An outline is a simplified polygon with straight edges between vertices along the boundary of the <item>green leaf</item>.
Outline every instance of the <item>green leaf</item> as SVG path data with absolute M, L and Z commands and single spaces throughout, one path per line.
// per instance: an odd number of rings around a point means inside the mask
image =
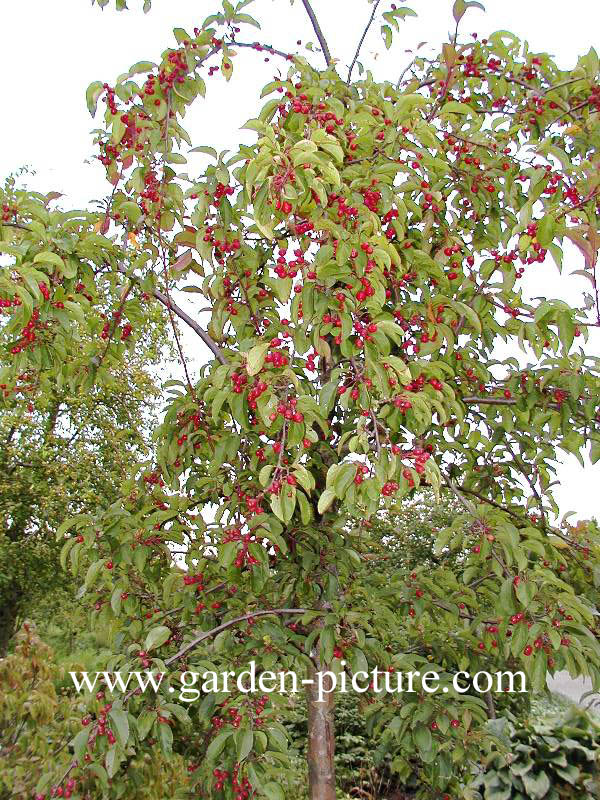
M 113 120 L 112 129 L 112 135 L 111 137 L 114 144 L 119 144 L 123 138 L 124 135 L 127 129 L 127 127 L 123 121 L 118 117 Z
M 355 464 L 350 464 L 343 464 L 337 472 L 333 481 L 333 489 L 337 497 L 342 500 L 349 488 L 353 483 L 357 468 Z
M 537 773 L 527 772 L 521 776 L 524 786 L 529 798 L 533 800 L 542 800 L 550 789 L 551 785 L 550 780 L 546 772 L 541 771 Z
M 389 25 L 381 25 L 381 33 L 387 50 L 389 50 L 392 44 L 393 34 L 392 30 Z
M 103 90 L 103 82 L 100 81 L 96 81 L 91 83 L 86 92 L 86 102 L 88 110 L 91 116 L 94 117 L 96 113 L 98 100 Z
M 303 524 L 306 525 L 309 523 L 312 517 L 312 508 L 307 498 L 303 492 L 297 492 L 297 499 L 300 511 L 301 519 Z
M 197 153 L 195 152 L 206 154 L 212 156 L 216 160 L 218 160 L 218 153 L 214 148 L 206 146 L 199 146 L 194 148 L 189 151 L 191 153 Z
M 178 721 L 182 724 L 188 726 L 192 724 L 191 718 L 185 708 L 179 705 L 171 703 L 166 704 L 166 708 L 170 710 Z
M 252 730 L 239 730 L 236 735 L 237 757 L 237 763 L 244 761 L 251 751 L 253 746 L 254 736 Z
M 165 626 L 156 626 L 148 634 L 145 641 L 144 650 L 149 651 L 164 644 L 170 636 L 171 632 L 169 628 Z
M 430 752 L 432 747 L 432 738 L 430 730 L 427 726 L 421 723 L 418 723 L 412 733 L 413 739 L 421 754 L 426 754 Z
M 455 101 L 452 101 L 445 103 L 441 110 L 442 114 L 448 113 L 467 114 L 474 114 L 474 110 L 469 105 Z
M 544 651 L 540 648 L 536 653 L 531 676 L 531 689 L 535 692 L 539 692 L 544 690 L 546 685 L 547 665 L 547 657 Z
M 129 722 L 127 713 L 121 709 L 113 709 L 108 713 L 114 723 L 118 741 L 121 746 L 125 747 L 129 738 Z
M 65 268 L 65 263 L 63 259 L 57 254 L 53 252 L 49 251 L 44 251 L 39 253 L 34 257 L 33 262 L 36 263 L 47 263 L 51 264 L 59 269 L 64 272 Z
M 141 712 L 136 723 L 139 737 L 141 741 L 146 737 L 157 718 L 157 714 L 156 711 L 146 710 Z
M 482 326 L 478 315 L 471 307 L 460 301 L 451 300 L 450 303 L 451 307 L 467 319 L 478 333 L 482 333 Z
M 159 739 L 162 751 L 166 756 L 170 756 L 172 752 L 173 734 L 172 730 L 169 724 L 165 723 L 161 723 L 159 726 Z
M 85 589 L 89 589 L 95 582 L 98 575 L 100 571 L 104 566 L 104 562 L 99 560 L 91 563 L 88 568 L 84 582 Z
M 89 730 L 81 730 L 75 737 L 72 742 L 74 756 L 81 764 L 83 762 L 84 755 L 86 751 L 89 738 Z
M 559 337 L 564 349 L 565 354 L 569 351 L 573 343 L 575 334 L 575 324 L 572 318 L 571 313 L 567 311 L 562 311 L 557 316 L 557 320 L 559 331 Z
M 220 546 L 218 560 L 221 565 L 226 568 L 232 564 L 236 556 L 238 548 L 238 542 L 226 542 L 221 548 Z
M 285 796 L 283 791 L 279 784 L 274 782 L 270 782 L 264 785 L 263 790 L 265 797 L 269 800 L 285 800 Z
M 213 740 L 206 751 L 205 758 L 208 763 L 213 763 L 222 752 L 228 740 L 234 732 L 230 730 L 219 733 Z
M 554 238 L 555 224 L 554 216 L 548 214 L 541 219 L 537 224 L 537 231 L 536 236 L 537 240 L 542 247 L 547 248 Z

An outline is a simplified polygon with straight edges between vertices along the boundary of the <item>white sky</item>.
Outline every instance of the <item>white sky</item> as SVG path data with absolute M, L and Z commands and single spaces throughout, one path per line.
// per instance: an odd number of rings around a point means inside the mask
M 158 61 L 162 51 L 173 44 L 172 27 L 183 27 L 190 31 L 217 8 L 218 0 L 155 0 L 150 15 L 141 14 L 142 0 L 129 0 L 131 12 L 101 11 L 86 0 L 21 0 L 0 6 L 2 101 L 2 126 L 0 136 L 0 178 L 25 164 L 38 174 L 28 182 L 30 187 L 42 191 L 58 190 L 66 194 L 65 205 L 82 206 L 108 192 L 103 169 L 96 163 L 85 163 L 93 151 L 91 131 L 95 125 L 85 107 L 85 89 L 94 80 L 111 82 L 138 60 Z M 487 13 L 470 9 L 460 26 L 464 34 L 478 30 L 480 37 L 499 29 L 508 30 L 529 41 L 530 49 L 552 54 L 563 68 L 574 66 L 578 56 L 599 43 L 600 3 L 588 0 L 486 0 Z M 227 85 L 218 75 L 208 81 L 208 98 L 188 117 L 186 126 L 195 145 L 208 144 L 220 149 L 233 148 L 241 141 L 252 141 L 253 133 L 237 130 L 247 119 L 256 115 L 260 90 L 283 63 L 276 57 L 266 64 L 258 53 L 242 50 L 235 62 L 234 79 Z M 396 80 L 409 58 L 405 51 L 423 40 L 438 46 L 453 28 L 452 0 L 396 0 L 397 6 L 410 5 L 420 16 L 405 20 L 389 54 L 384 48 L 376 25 L 364 44 L 361 59 L 380 75 Z M 283 50 L 297 51 L 296 40 L 315 41 L 299 0 L 291 8 L 286 0 L 258 0 L 245 10 L 264 21 L 263 31 L 247 28 L 239 40 L 267 42 Z M 372 7 L 363 0 L 312 0 L 335 58 L 348 65 Z M 574 457 L 564 457 L 559 473 L 561 486 L 556 493 L 562 513 L 573 509 L 580 519 L 599 514 L 595 493 L 600 485 L 600 463 L 582 468 Z M 538 267 L 541 282 L 530 293 L 570 300 L 576 304 L 589 283 L 568 274 L 582 266 L 581 257 L 573 248 L 567 250 L 562 277 L 551 263 Z M 600 354 L 600 331 L 596 330 L 586 349 L 590 353 Z M 390 0 L 382 0 L 380 10 L 390 9 Z

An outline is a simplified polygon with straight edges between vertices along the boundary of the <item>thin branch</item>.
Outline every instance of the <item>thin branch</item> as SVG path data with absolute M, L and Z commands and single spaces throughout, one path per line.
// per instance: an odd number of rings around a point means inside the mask
M 259 52 L 265 52 L 274 55 L 280 56 L 288 60 L 293 58 L 293 54 L 282 51 L 275 48 L 270 45 L 262 44 L 257 42 L 253 43 L 245 42 L 239 42 L 235 40 L 231 40 L 230 45 L 232 47 L 248 48 L 253 49 Z
M 74 768 L 77 767 L 78 763 L 77 760 L 73 760 L 68 767 L 56 785 L 56 787 L 60 787 Z
M 194 330 L 215 356 L 221 364 L 228 364 L 227 360 L 218 346 L 206 331 L 170 299 L 158 290 L 154 290 L 152 294 L 160 302 L 167 307 L 170 307 L 175 314 L 190 327 Z
M 519 520 L 523 519 L 520 515 L 508 508 L 493 500 L 484 496 L 473 490 L 462 487 L 460 487 L 460 492 L 468 494 L 478 498 L 482 502 L 497 508 L 507 513 L 514 518 Z M 449 484 L 445 481 L 445 485 L 451 488 Z
M 329 48 L 317 18 L 310 4 L 309 0 L 301 0 L 308 15 L 316 35 L 322 50 L 326 63 L 328 67 L 332 65 L 332 60 Z
M 511 406 L 516 405 L 517 401 L 516 399 L 509 398 L 481 397 L 473 396 L 461 397 L 462 402 L 466 404 L 485 405 L 500 405 Z
M 525 463 L 519 458 L 513 449 L 507 438 L 504 443 L 507 448 L 512 455 L 515 464 L 519 472 L 526 480 L 538 503 L 538 506 L 541 514 L 543 526 L 547 527 L 546 513 L 543 504 L 543 500 L 534 483 L 527 471 Z
M 371 419 L 373 423 L 374 433 L 375 437 L 377 458 L 379 459 L 381 454 L 381 447 L 379 435 L 377 427 L 378 426 L 377 419 L 374 413 L 375 412 L 371 412 Z
M 310 609 L 291 609 L 284 608 L 280 609 L 264 610 L 249 613 L 245 615 L 230 620 L 208 631 L 202 633 L 190 642 L 184 646 L 176 653 L 163 663 L 167 666 L 179 660 L 191 650 L 192 650 L 201 642 L 216 635 L 221 632 L 233 626 L 245 621 L 262 616 L 275 615 L 277 616 L 290 614 L 295 615 L 304 615 Z
M 163 273 L 165 282 L 166 296 L 168 303 L 169 318 L 180 359 L 185 375 L 186 380 L 191 397 L 196 402 L 195 392 L 191 381 L 184 353 L 181 344 L 174 318 L 174 312 L 171 303 L 168 286 L 168 268 L 166 258 L 165 248 L 162 237 L 162 233 L 159 227 L 159 239 L 161 247 L 161 256 L 163 264 Z
M 169 303 L 168 308 L 169 318 L 176 345 L 183 368 L 190 395 L 195 403 L 196 399 L 194 388 L 191 382 L 186 360 L 183 351 L 174 318 L 174 313 L 170 303 L 168 265 L 167 264 L 166 249 L 163 241 L 161 225 L 162 216 L 159 216 L 158 233 L 163 270 L 166 297 Z M 172 91 L 167 93 L 167 107 L 165 119 L 164 148 L 165 157 L 168 150 L 169 138 L 169 123 L 171 112 Z M 164 194 L 166 175 L 166 171 L 163 167 L 163 175 L 161 183 L 161 206 L 164 206 Z
M 380 0 L 376 0 L 370 17 L 365 29 L 358 44 L 353 60 L 350 66 L 347 79 L 347 83 L 349 84 L 351 79 L 351 75 L 360 53 L 363 44 L 367 34 L 372 24 L 375 17 L 376 13 Z
M 475 507 L 471 504 L 464 498 L 463 498 L 458 489 L 450 479 L 445 480 L 446 485 L 451 491 L 460 504 L 464 507 L 466 511 L 476 519 L 479 519 Z
M 128 286 L 124 289 L 116 314 L 113 318 L 109 332 L 106 340 L 106 344 L 95 367 L 98 370 L 106 358 L 108 352 L 113 338 L 118 326 L 122 311 L 125 305 L 127 299 L 133 287 L 133 281 L 130 280 Z
M 228 361 L 218 346 L 206 331 L 171 299 L 155 288 L 152 292 L 153 296 L 166 307 L 170 309 L 197 334 L 212 352 L 220 363 L 226 365 Z M 121 266 L 118 270 L 124 274 L 127 274 L 126 269 Z M 130 276 L 137 282 L 138 278 Z
M 405 75 L 411 68 L 414 64 L 415 63 L 416 55 L 408 64 L 401 73 L 397 81 L 396 86 L 398 88 L 400 88 L 401 82 Z
M 493 696 L 492 693 L 488 691 L 488 692 L 484 693 L 484 698 L 487 708 L 488 718 L 494 720 L 496 719 L 496 714 Z

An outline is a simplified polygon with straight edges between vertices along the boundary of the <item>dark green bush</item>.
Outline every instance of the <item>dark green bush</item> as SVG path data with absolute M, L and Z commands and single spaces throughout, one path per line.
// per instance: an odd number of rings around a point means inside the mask
M 538 722 L 527 721 L 516 730 L 505 718 L 495 721 L 499 735 L 507 746 L 508 752 L 493 751 L 484 762 L 484 770 L 471 785 L 477 788 L 483 800 L 591 800 L 600 796 L 600 782 L 598 776 L 598 765 L 600 757 L 600 724 L 584 711 L 573 708 L 561 716 L 550 717 Z

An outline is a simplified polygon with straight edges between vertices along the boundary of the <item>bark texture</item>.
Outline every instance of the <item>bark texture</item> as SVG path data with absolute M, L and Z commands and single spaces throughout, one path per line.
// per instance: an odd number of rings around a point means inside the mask
M 306 693 L 308 716 L 308 758 L 309 796 L 310 800 L 336 800 L 334 753 L 335 749 L 334 726 L 334 692 L 325 694 L 323 700 L 319 702 L 316 670 L 313 666 L 306 677 L 313 680 L 313 685 L 307 684 Z

